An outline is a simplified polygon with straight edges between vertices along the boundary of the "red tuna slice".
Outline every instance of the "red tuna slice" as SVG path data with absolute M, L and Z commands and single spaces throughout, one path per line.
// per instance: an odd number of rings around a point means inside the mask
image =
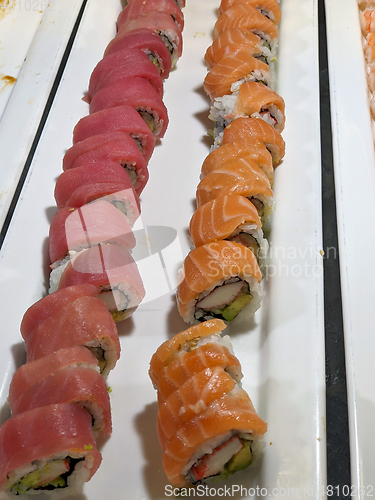
M 132 106 L 128 105 L 123 105 L 103 110 L 89 115 L 79 120 L 74 129 L 73 134 L 73 145 L 95 135 L 116 132 L 124 132 L 129 135 L 135 140 L 147 162 L 149 161 L 153 152 L 155 145 L 155 138 L 149 127 Z
M 119 30 L 124 23 L 141 15 L 156 11 L 160 11 L 170 15 L 180 30 L 182 31 L 184 27 L 184 17 L 182 12 L 174 0 L 132 0 L 121 12 L 117 20 L 117 29 Z
M 19 394 L 14 398 L 12 408 L 11 406 L 12 415 L 16 415 L 35 408 L 53 404 L 66 403 L 77 403 L 87 409 L 93 418 L 93 430 L 94 436 L 101 434 L 112 434 L 112 429 L 110 403 L 108 391 L 106 383 L 100 373 L 90 368 L 82 367 L 68 367 L 58 371 L 42 379 L 25 391 Z
M 22 467 L 27 466 L 38 460 L 51 459 L 57 455 L 68 456 L 70 451 L 76 457 L 82 457 L 83 460 L 79 462 L 78 469 L 82 468 L 84 472 L 77 486 L 78 491 L 74 489 L 77 474 L 76 470 L 68 477 L 66 490 L 77 494 L 82 488 L 83 483 L 91 478 L 97 470 L 101 462 L 101 455 L 97 449 L 92 433 L 92 423 L 90 414 L 84 409 L 75 404 L 57 404 L 34 409 L 12 417 L 3 424 L 0 430 L 0 488 L 4 487 L 10 473 Z
M 52 294 L 46 296 L 38 301 L 28 308 L 23 317 L 20 328 L 23 339 L 26 341 L 33 330 L 50 317 L 56 314 L 69 303 L 74 301 L 78 298 L 86 296 L 94 297 L 98 295 L 100 291 L 100 287 L 90 284 L 83 284 L 75 286 L 67 287 Z
M 162 99 L 163 95 L 163 81 L 156 66 L 150 60 L 146 54 L 141 49 L 128 49 L 115 52 L 105 57 L 97 64 L 92 73 L 90 78 L 87 98 L 89 103 L 95 93 L 109 85 L 114 83 L 119 80 L 130 77 L 136 76 L 146 78 Z
M 142 50 L 157 67 L 161 77 L 165 80 L 169 75 L 171 67 L 171 58 L 170 53 L 166 46 L 157 33 L 149 29 L 138 29 L 127 33 L 119 34 L 109 43 L 104 53 L 104 57 L 121 50 L 136 49 Z
M 132 166 L 139 164 L 143 167 L 145 160 L 135 140 L 128 134 L 124 132 L 113 132 L 103 134 L 95 135 L 77 143 L 67 150 L 63 159 L 63 171 L 87 164 L 100 162 L 105 160 L 118 162 L 123 167 L 127 165 Z
M 105 244 L 90 248 L 73 257 L 62 272 L 59 282 L 59 288 L 81 283 L 90 283 L 102 287 L 102 291 L 100 296 L 105 302 L 109 310 L 114 312 L 117 318 L 116 312 L 122 313 L 121 319 L 125 319 L 132 314 L 144 297 L 145 293 L 142 281 L 136 263 L 129 253 L 120 245 L 113 244 Z
M 116 326 L 112 317 L 103 301 L 94 297 L 81 297 L 70 303 L 35 328 L 26 340 L 27 363 L 45 357 L 62 349 L 77 346 L 82 346 L 89 349 L 98 359 L 102 375 L 105 378 L 116 363 L 120 355 L 120 345 Z
M 135 77 L 119 81 L 103 89 L 95 94 L 90 104 L 90 114 L 104 109 L 127 104 L 135 108 L 149 126 L 155 136 L 162 138 L 164 135 L 168 125 L 168 116 L 167 109 L 160 97 L 148 81 L 143 78 Z
M 159 35 L 171 54 L 172 68 L 174 68 L 178 60 L 182 54 L 183 44 L 181 31 L 172 19 L 170 15 L 159 11 L 156 11 L 141 15 L 136 18 L 123 23 L 119 29 L 118 34 L 120 35 L 131 32 L 131 31 L 145 28 L 154 31 Z
M 122 187 L 118 190 L 129 190 L 129 192 L 134 198 L 138 198 L 135 192 L 129 176 L 125 169 L 115 162 L 109 160 L 96 163 L 88 162 L 77 168 L 71 169 L 64 172 L 60 175 L 56 182 L 54 194 L 57 205 L 59 209 L 64 207 L 75 190 L 83 186 L 99 183 L 116 183 Z M 74 207 L 77 205 L 69 205 Z
M 85 248 L 88 248 L 99 243 L 104 243 L 115 242 L 122 245 L 129 251 L 134 248 L 136 241 L 126 216 L 112 204 L 104 200 L 99 199 L 87 205 L 77 208 L 65 207 L 56 213 L 51 223 L 49 234 L 49 252 L 51 263 L 55 262 L 66 257 L 70 252 L 77 252 Z
M 82 346 L 75 346 L 62 349 L 43 358 L 21 365 L 15 373 L 11 382 L 9 392 L 8 401 L 11 408 L 15 405 L 15 402 L 19 395 L 25 392 L 36 383 L 54 373 L 68 367 L 83 366 L 99 371 L 99 364 L 97 358 L 86 348 Z
M 130 223 L 132 219 L 137 219 L 138 215 L 134 218 L 134 214 L 139 214 L 139 200 L 134 190 L 123 189 L 125 185 L 113 182 L 107 183 L 96 183 L 82 186 L 74 191 L 67 202 L 67 206 L 78 208 L 98 199 L 105 199 L 113 204 L 126 215 Z

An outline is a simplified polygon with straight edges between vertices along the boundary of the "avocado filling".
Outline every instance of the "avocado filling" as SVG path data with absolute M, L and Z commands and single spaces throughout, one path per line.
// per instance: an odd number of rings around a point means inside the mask
M 191 468 L 186 477 L 188 482 L 195 484 L 205 479 L 215 477 L 222 479 L 226 479 L 230 475 L 251 465 L 253 458 L 251 447 L 252 441 L 240 438 L 237 434 L 221 445 L 215 448 L 212 452 L 205 455 L 196 462 Z
M 93 354 L 97 359 L 99 364 L 100 372 L 101 373 L 105 370 L 107 362 L 105 358 L 105 351 L 100 347 L 96 347 L 86 346 Z
M 15 495 L 23 494 L 31 490 L 36 490 L 41 491 L 67 487 L 67 482 L 68 478 L 73 472 L 77 463 L 84 459 L 74 459 L 68 456 L 66 459 L 58 460 L 53 460 L 44 465 L 41 469 L 38 469 L 31 472 L 22 477 L 19 481 L 10 486 L 11 493 Z
M 245 306 L 250 303 L 252 296 L 250 292 L 248 283 L 238 279 L 236 280 L 232 280 L 214 288 L 210 293 L 197 302 L 195 312 L 195 318 L 200 321 L 205 321 L 209 319 L 216 318 L 222 319 L 229 322 L 234 320 Z
M 155 125 L 154 127 L 155 123 L 153 116 L 148 112 L 144 110 L 138 110 L 138 112 L 142 118 L 146 123 L 149 127 L 151 131 L 154 131 Z

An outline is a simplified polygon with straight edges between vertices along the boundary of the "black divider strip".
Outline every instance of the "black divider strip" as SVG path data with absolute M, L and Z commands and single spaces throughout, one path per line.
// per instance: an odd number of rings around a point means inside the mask
M 333 490 L 333 497 L 337 499 L 350 498 L 343 493 L 342 486 L 351 484 L 349 435 L 344 342 L 339 256 L 334 178 L 332 139 L 327 51 L 326 24 L 324 5 L 324 0 L 318 0 L 319 14 L 319 53 L 320 87 L 321 146 L 322 176 L 323 245 L 325 253 L 324 260 L 324 291 L 326 374 L 326 422 L 327 444 L 327 484 L 337 488 Z
M 84 0 L 82 4 L 62 58 L 61 62 L 48 98 L 38 127 L 32 144 L 16 189 L 9 208 L 7 215 L 0 233 L 0 250 L 2 246 L 11 222 L 12 218 L 23 188 L 24 183 L 26 178 L 43 130 L 51 108 L 59 85 L 72 48 L 88 0 Z

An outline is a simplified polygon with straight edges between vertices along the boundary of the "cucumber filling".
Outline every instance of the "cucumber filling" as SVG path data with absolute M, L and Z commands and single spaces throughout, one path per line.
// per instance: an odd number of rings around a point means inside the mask
M 144 110 L 138 110 L 138 112 L 142 118 L 146 123 L 149 127 L 151 131 L 154 131 L 155 126 L 155 122 L 153 116 L 148 112 Z
M 105 351 L 100 347 L 98 347 L 86 346 L 93 354 L 97 359 L 99 364 L 100 372 L 101 374 L 105 370 L 107 362 L 105 358 Z

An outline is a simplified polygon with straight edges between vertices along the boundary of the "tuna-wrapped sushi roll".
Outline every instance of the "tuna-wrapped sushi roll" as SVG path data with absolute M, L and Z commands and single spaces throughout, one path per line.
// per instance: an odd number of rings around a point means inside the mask
M 249 466 L 257 452 L 257 443 L 267 429 L 267 424 L 258 416 L 248 395 L 241 387 L 242 374 L 240 364 L 233 354 L 229 336 L 221 337 L 225 324 L 219 320 L 209 320 L 176 335 L 161 345 L 151 359 L 149 375 L 158 393 L 158 407 L 157 428 L 159 440 L 163 451 L 163 467 L 170 483 L 180 487 L 189 484 L 196 484 L 214 476 L 223 478 Z
M 125 104 L 132 105 L 148 125 L 155 136 L 162 138 L 164 135 L 168 125 L 168 116 L 167 109 L 159 95 L 146 79 L 138 77 L 131 77 L 117 82 L 101 90 L 94 95 L 90 103 L 90 113 L 94 113 L 101 110 Z
M 132 137 L 136 142 L 147 163 L 153 152 L 155 145 L 155 138 L 149 127 L 132 106 L 128 105 L 122 105 L 113 108 L 105 109 L 81 118 L 76 125 L 73 131 L 73 145 L 90 137 L 107 133 L 120 132 L 124 132 Z
M 163 81 L 156 66 L 152 63 L 144 52 L 138 49 L 129 49 L 115 52 L 103 58 L 94 69 L 91 75 L 87 97 L 88 102 L 90 102 L 94 94 L 105 87 L 125 78 L 134 77 L 141 77 L 147 79 L 161 98 L 163 97 Z
M 184 262 L 180 275 L 180 282 L 177 289 L 177 304 L 180 315 L 186 322 L 195 323 L 217 318 L 230 322 L 236 318 L 252 316 L 260 306 L 263 295 L 260 284 L 262 277 L 256 258 L 250 249 L 236 242 L 222 240 L 216 242 L 212 242 L 196 248 L 189 253 Z
M 140 29 L 135 29 L 129 32 L 118 34 L 108 45 L 104 53 L 104 57 L 117 51 L 131 49 L 139 49 L 146 53 L 151 62 L 157 66 L 160 76 L 165 80 L 169 75 L 171 67 L 171 58 L 170 53 L 166 46 L 157 33 L 150 29 L 142 28 Z
M 143 14 L 152 13 L 156 11 L 163 12 L 170 15 L 182 33 L 184 26 L 184 17 L 182 12 L 174 0 L 132 0 L 121 12 L 117 20 L 117 29 L 120 30 L 122 24 Z
M 138 29 L 149 29 L 157 33 L 166 46 L 170 54 L 172 67 L 173 69 L 175 67 L 178 60 L 182 54 L 183 43 L 181 31 L 172 19 L 170 15 L 163 12 L 155 11 L 151 13 L 143 14 L 134 19 L 129 20 L 121 25 L 118 34 L 120 35 L 131 32 Z
M 0 430 L 0 491 L 13 497 L 24 498 L 40 493 L 44 493 L 57 499 L 82 493 L 83 484 L 95 474 L 101 462 L 101 455 L 97 449 L 92 433 L 91 415 L 84 409 L 75 404 L 55 404 L 34 409 L 12 417 L 3 424 Z
M 84 283 L 90 283 L 101 287 L 100 297 L 106 304 L 116 321 L 124 320 L 132 314 L 144 298 L 145 292 L 137 266 L 130 254 L 122 245 L 114 244 L 99 244 L 77 254 L 66 264 L 64 264 L 53 270 L 50 276 L 50 292 L 69 286 Z
M 26 391 L 35 384 L 41 380 L 55 372 L 62 370 L 68 367 L 81 366 L 99 371 L 99 364 L 98 359 L 94 356 L 90 350 L 82 346 L 74 346 L 61 349 L 49 355 L 31 362 L 27 362 L 19 367 L 13 377 L 10 385 L 8 401 L 11 408 L 18 394 Z
M 28 337 L 38 325 L 56 314 L 68 304 L 81 297 L 94 297 L 98 295 L 100 291 L 100 287 L 90 284 L 82 284 L 64 288 L 54 293 L 46 296 L 36 302 L 29 307 L 22 318 L 20 329 L 23 338 L 27 342 Z
M 41 359 L 63 349 L 78 346 L 82 346 L 90 351 L 97 358 L 102 376 L 106 378 L 115 365 L 120 356 L 120 345 L 115 323 L 105 304 L 99 298 L 88 296 L 78 298 L 68 303 L 54 314 L 44 320 L 40 320 L 28 335 L 23 337 L 26 343 L 27 362 Z M 59 295 L 60 290 L 50 295 Z
M 31 386 L 27 388 L 19 387 L 12 392 L 12 397 L 9 401 L 13 416 L 35 408 L 62 403 L 68 404 L 73 403 L 80 405 L 88 411 L 92 418 L 93 434 L 95 438 L 101 435 L 108 435 L 112 433 L 112 426 L 110 404 L 108 390 L 104 379 L 98 371 L 92 369 L 92 367 L 76 366 L 71 366 L 63 369 L 54 371 Z
M 70 257 L 80 251 L 101 243 L 108 242 L 115 242 L 122 245 L 129 251 L 133 249 L 136 243 L 133 233 L 126 215 L 119 210 L 112 204 L 104 200 L 97 200 L 80 208 L 65 207 L 57 212 L 52 220 L 49 233 L 49 250 L 50 260 L 54 268 L 58 262 Z

